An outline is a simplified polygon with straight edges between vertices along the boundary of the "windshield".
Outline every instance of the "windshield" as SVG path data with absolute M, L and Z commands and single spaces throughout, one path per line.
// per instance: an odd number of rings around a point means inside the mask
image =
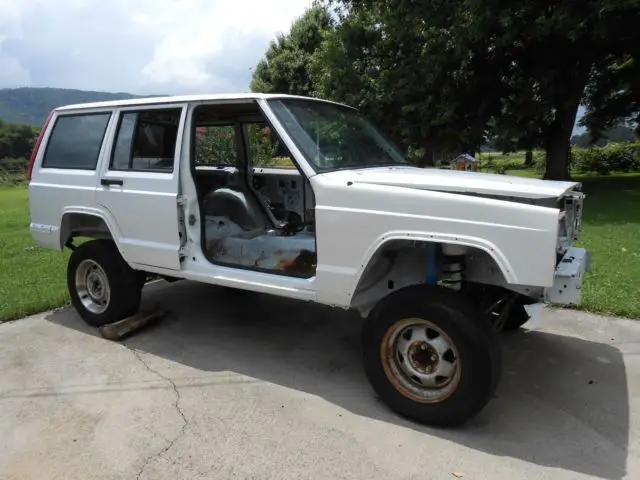
M 361 114 L 356 110 L 336 104 L 313 100 L 295 99 L 276 99 L 268 102 L 289 135 L 317 172 L 348 168 L 358 168 L 394 165 L 409 165 L 398 149 L 386 138 Z

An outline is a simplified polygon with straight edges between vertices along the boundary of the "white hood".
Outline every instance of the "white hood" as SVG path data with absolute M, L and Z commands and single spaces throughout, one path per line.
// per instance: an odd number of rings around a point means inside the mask
M 359 183 L 373 184 L 431 190 L 489 195 L 519 197 L 535 199 L 548 198 L 558 198 L 568 191 L 581 184 L 577 182 L 554 181 L 495 174 L 405 166 L 398 167 L 379 167 L 351 170 L 342 170 L 329 173 L 328 175 L 337 179 Z

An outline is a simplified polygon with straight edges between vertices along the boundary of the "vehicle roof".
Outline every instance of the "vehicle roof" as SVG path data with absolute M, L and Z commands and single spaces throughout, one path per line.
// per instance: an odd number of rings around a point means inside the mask
M 84 103 L 78 104 L 66 105 L 55 108 L 55 111 L 102 108 L 109 108 L 129 106 L 161 104 L 166 103 L 180 103 L 210 101 L 223 100 L 251 100 L 281 98 L 293 98 L 326 102 L 352 108 L 347 105 L 328 100 L 311 97 L 284 94 L 244 93 L 229 93 L 225 94 L 207 94 L 187 95 L 144 97 L 111 101 Z

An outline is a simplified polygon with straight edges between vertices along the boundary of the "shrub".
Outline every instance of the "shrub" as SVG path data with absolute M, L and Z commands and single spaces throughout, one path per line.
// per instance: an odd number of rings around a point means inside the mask
M 2 158 L 0 161 L 0 185 L 10 185 L 25 183 L 25 174 L 28 163 L 27 158 Z
M 616 172 L 623 172 L 640 171 L 640 142 L 632 143 L 620 143 L 612 144 L 602 147 L 578 148 L 572 149 L 571 167 L 578 173 L 596 173 L 602 175 L 606 175 Z
M 503 164 L 498 164 L 493 166 L 493 172 L 497 174 L 506 174 L 507 169 L 507 165 Z
M 540 150 L 534 152 L 533 161 L 533 166 L 536 172 L 540 174 L 543 174 L 546 168 L 546 155 L 544 151 Z
M 26 170 L 29 160 L 26 158 L 0 158 L 0 170 L 8 171 L 21 170 Z
M 594 173 L 601 175 L 608 175 L 615 172 L 633 172 L 640 171 L 640 142 L 632 143 L 613 143 L 603 147 L 593 147 L 585 148 L 573 147 L 570 154 L 570 169 L 574 172 L 580 174 Z M 541 174 L 544 172 L 546 165 L 545 153 L 541 151 L 534 154 L 534 166 L 536 171 Z

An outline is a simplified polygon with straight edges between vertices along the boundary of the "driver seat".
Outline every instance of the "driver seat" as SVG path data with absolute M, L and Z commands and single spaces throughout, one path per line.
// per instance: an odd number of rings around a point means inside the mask
M 204 199 L 204 210 L 208 216 L 225 217 L 236 224 L 245 231 L 260 230 L 265 230 L 272 227 L 263 209 L 259 202 L 255 197 L 241 181 L 235 175 L 226 186 L 217 189 L 207 194 Z

